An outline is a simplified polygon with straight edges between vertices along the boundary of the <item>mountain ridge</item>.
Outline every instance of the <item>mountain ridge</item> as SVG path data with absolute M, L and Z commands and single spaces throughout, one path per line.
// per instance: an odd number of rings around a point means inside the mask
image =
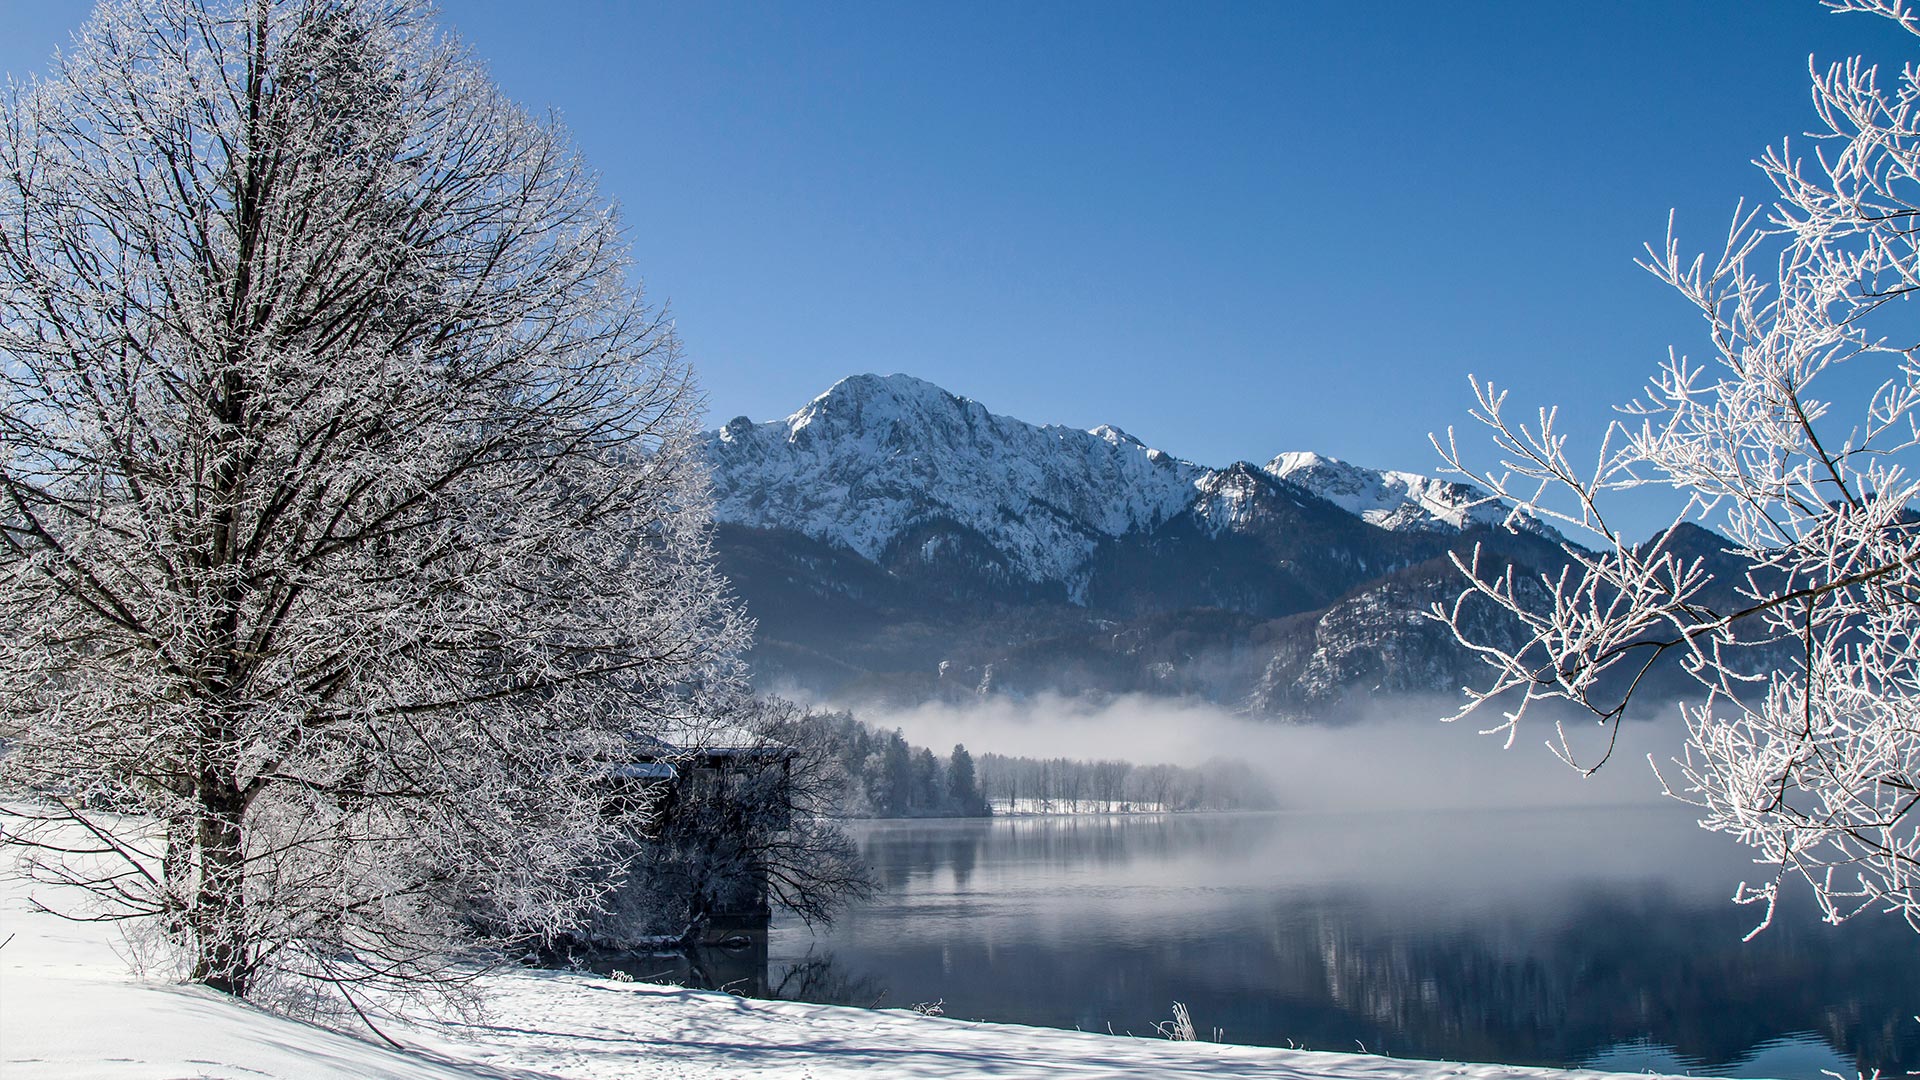
M 843 379 L 786 418 L 757 423 L 740 416 L 706 436 L 706 455 L 714 471 L 715 520 L 724 524 L 788 529 L 877 560 L 912 526 L 943 517 L 978 535 L 1006 560 L 1008 569 L 1035 584 L 1059 584 L 1076 602 L 1085 598 L 1088 564 L 1100 542 L 1153 528 L 1209 499 L 1213 521 L 1230 521 L 1236 488 L 1221 478 L 1251 467 L 1385 530 L 1455 533 L 1473 525 L 1500 526 L 1510 514 L 1475 486 L 1405 472 L 1374 470 L 1310 452 L 1278 453 L 1265 467 L 1242 461 L 1213 469 L 1164 452 L 1109 424 L 1087 429 L 1035 424 L 991 412 L 983 405 L 913 376 L 861 374 Z M 1544 536 L 1557 535 L 1525 514 L 1514 520 Z
M 1372 707 L 1379 694 L 1451 694 L 1480 676 L 1481 663 L 1425 612 L 1460 596 L 1462 584 L 1451 558 L 1479 546 L 1484 561 L 1512 567 L 1523 581 L 1556 574 L 1568 559 L 1559 533 L 1466 484 L 1406 472 L 1370 469 L 1302 450 L 1216 469 L 1174 456 L 1107 424 L 1087 430 L 1020 421 L 909 375 L 858 375 L 841 381 L 783 420 L 735 419 L 705 437 L 715 496 L 715 548 L 723 570 L 760 628 L 750 660 L 760 683 L 847 705 L 1008 696 L 1152 694 L 1197 699 L 1275 721 L 1329 720 Z M 1514 640 L 1519 627 L 1492 610 L 1475 614 L 1493 640 Z M 1712 555 L 1711 534 L 1687 536 L 1690 548 Z

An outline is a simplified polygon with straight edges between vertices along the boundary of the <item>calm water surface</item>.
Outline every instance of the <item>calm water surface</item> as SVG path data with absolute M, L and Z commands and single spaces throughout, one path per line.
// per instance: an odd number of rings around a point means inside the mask
M 1823 1069 L 1920 1071 L 1920 937 L 1893 917 L 1861 917 L 1839 928 L 1821 925 L 1801 896 L 1754 942 L 1741 942 L 1760 912 L 1726 902 L 1746 866 L 1730 841 L 1698 831 L 1680 807 L 1462 812 L 1055 818 L 860 823 L 855 832 L 885 891 L 818 936 L 797 925 L 775 924 L 766 979 L 774 995 L 891 1008 L 941 1000 L 947 1016 L 1146 1035 L 1181 1000 L 1204 1035 L 1217 1028 L 1226 1041 L 1450 1059 L 1818 1080 Z

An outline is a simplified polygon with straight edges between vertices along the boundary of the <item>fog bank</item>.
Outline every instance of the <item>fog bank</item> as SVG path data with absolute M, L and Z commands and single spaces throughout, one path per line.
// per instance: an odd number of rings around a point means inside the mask
M 1664 765 L 1679 749 L 1679 731 L 1672 724 L 1632 724 L 1624 728 L 1610 762 L 1589 778 L 1555 759 L 1542 743 L 1555 735 L 1550 719 L 1529 720 L 1508 750 L 1502 737 L 1477 733 L 1498 720 L 1497 715 L 1442 724 L 1448 702 L 1396 699 L 1372 718 L 1339 726 L 1270 724 L 1202 704 L 1130 695 L 1097 706 L 1075 699 L 1049 697 L 1021 700 L 990 698 L 964 705 L 929 703 L 902 710 L 854 709 L 859 718 L 880 728 L 900 728 L 909 741 L 943 753 L 959 742 L 973 751 L 1046 758 L 1123 759 L 1138 765 L 1161 763 L 1191 766 L 1222 757 L 1245 762 L 1271 775 L 1284 807 L 1295 810 L 1436 809 L 1656 803 L 1664 799 L 1647 758 L 1650 754 Z M 1588 721 L 1584 742 L 1595 760 L 1605 745 L 1604 730 Z

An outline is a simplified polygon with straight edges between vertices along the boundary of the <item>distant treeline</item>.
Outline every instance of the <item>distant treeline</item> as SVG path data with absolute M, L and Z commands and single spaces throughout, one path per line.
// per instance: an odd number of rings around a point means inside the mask
M 845 816 L 887 818 L 987 816 L 994 812 L 1072 813 L 1106 811 L 1258 810 L 1275 808 L 1278 801 L 1268 780 L 1244 763 L 1217 759 L 1197 767 L 1135 764 L 1118 760 L 1040 759 L 987 753 L 977 759 L 961 744 L 943 756 L 908 743 L 899 729 L 879 730 L 846 712 L 815 712 L 793 722 L 800 730 L 788 733 L 788 738 L 801 739 L 836 762 L 843 775 L 839 812 Z
M 837 803 L 843 816 L 888 818 L 989 816 L 990 809 L 977 786 L 974 761 L 964 746 L 958 744 L 942 759 L 929 749 L 910 745 L 899 730 L 880 731 L 845 712 L 816 712 L 794 722 L 805 730 L 801 737 L 836 761 L 844 775 L 844 790 Z
M 1093 811 L 1213 811 L 1274 809 L 1279 803 L 1268 779 L 1244 763 L 1215 758 L 1196 768 L 1161 764 L 1141 766 L 1122 760 L 1035 759 L 987 753 L 978 758 L 978 785 L 995 808 L 1044 813 L 1069 813 Z

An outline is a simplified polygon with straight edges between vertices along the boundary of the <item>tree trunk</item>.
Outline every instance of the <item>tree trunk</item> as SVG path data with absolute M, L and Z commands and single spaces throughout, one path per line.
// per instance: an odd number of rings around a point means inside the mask
M 198 843 L 201 869 L 190 907 L 190 919 L 194 934 L 194 958 L 191 979 L 234 996 L 246 996 L 251 968 L 244 896 L 246 870 L 241 819 L 245 801 L 232 783 L 204 777 L 200 789 Z

